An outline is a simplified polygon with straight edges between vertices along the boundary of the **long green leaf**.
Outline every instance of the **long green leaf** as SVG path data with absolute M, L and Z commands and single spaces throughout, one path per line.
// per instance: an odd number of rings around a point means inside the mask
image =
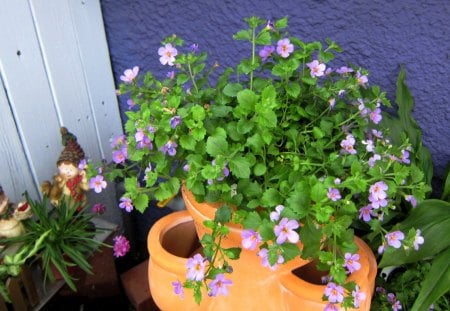
M 441 297 L 441 296 L 450 291 L 450 248 L 447 248 L 447 250 L 443 252 L 433 260 L 432 266 L 429 272 L 422 283 L 422 288 L 411 310 L 411 311 L 415 311 L 428 310 L 431 304 Z

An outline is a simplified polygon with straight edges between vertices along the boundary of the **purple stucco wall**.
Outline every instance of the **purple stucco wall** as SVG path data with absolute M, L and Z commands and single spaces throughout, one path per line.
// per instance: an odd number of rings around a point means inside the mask
M 156 74 L 164 75 L 168 69 L 159 64 L 157 51 L 163 38 L 175 33 L 190 43 L 198 43 L 200 48 L 208 51 L 211 62 L 218 59 L 222 65 L 236 65 L 236 54 L 245 52 L 242 43 L 233 41 L 232 34 L 245 27 L 243 18 L 255 15 L 263 18 L 278 19 L 288 15 L 290 33 L 302 37 L 305 41 L 322 40 L 328 37 L 339 43 L 345 52 L 339 57 L 342 62 L 349 61 L 370 71 L 369 82 L 378 85 L 388 93 L 388 97 L 394 102 L 395 94 L 395 82 L 401 65 L 405 66 L 408 85 L 415 100 L 414 116 L 423 130 L 424 143 L 432 153 L 435 172 L 439 179 L 443 178 L 446 165 L 450 160 L 450 65 L 450 0 L 374 0 L 370 1 L 360 0 L 286 0 L 282 1 L 250 0 L 224 0 L 220 1 L 206 0 L 186 1 L 180 0 L 164 1 L 142 0 L 102 0 L 101 3 L 116 84 L 124 69 L 137 65 L 143 70 L 150 70 Z

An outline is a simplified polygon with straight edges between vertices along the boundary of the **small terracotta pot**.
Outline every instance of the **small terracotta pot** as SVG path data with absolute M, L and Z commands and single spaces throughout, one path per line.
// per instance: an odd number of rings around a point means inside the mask
M 183 189 L 183 194 L 188 212 L 184 211 L 174 213 L 164 217 L 154 224 L 148 236 L 148 249 L 150 254 L 149 267 L 149 284 L 153 299 L 162 310 L 265 310 L 323 310 L 326 304 L 322 299 L 324 292 L 325 286 L 319 283 L 320 277 L 313 263 L 297 258 L 281 265 L 275 270 L 263 267 L 256 251 L 242 250 L 239 260 L 229 262 L 233 268 L 233 273 L 225 275 L 227 279 L 231 279 L 233 283 L 229 288 L 229 296 L 208 297 L 206 292 L 202 293 L 202 301 L 200 305 L 196 304 L 193 298 L 192 291 L 185 290 L 184 300 L 174 294 L 172 282 L 185 280 L 187 259 L 199 251 L 198 233 L 201 237 L 207 229 L 202 226 L 204 220 L 213 218 L 217 205 L 212 207 L 205 203 L 197 204 L 190 193 Z M 370 310 L 370 303 L 372 296 L 377 268 L 375 258 L 369 247 L 362 240 L 354 238 L 359 248 L 360 261 L 362 268 L 349 276 L 349 280 L 355 280 L 367 297 L 358 310 Z M 231 232 L 224 241 L 224 247 L 237 247 L 241 245 L 241 228 L 232 225 Z

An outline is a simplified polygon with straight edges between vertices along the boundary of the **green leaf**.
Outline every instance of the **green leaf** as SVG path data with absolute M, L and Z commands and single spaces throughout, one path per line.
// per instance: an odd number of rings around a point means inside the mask
M 256 176 L 261 176 L 265 174 L 267 170 L 265 163 L 257 163 L 254 167 L 253 169 L 255 177 Z
M 261 224 L 261 216 L 256 212 L 249 212 L 245 218 L 243 222 L 243 224 L 244 228 L 249 229 L 257 230 Z
M 196 141 L 193 136 L 189 135 L 182 135 L 180 138 L 180 145 L 185 149 L 194 151 L 196 146 Z
M 232 260 L 236 260 L 240 258 L 241 248 L 235 247 L 237 248 L 233 248 L 223 249 L 224 254 L 230 259 Z
M 235 34 L 233 35 L 233 39 L 238 40 L 246 40 L 250 41 L 252 36 L 252 33 L 250 29 L 246 29 L 248 30 L 241 30 Z
M 191 113 L 194 120 L 199 121 L 201 121 L 205 119 L 205 109 L 202 107 L 198 105 L 194 105 L 190 110 Z
M 319 202 L 326 198 L 327 191 L 326 186 L 320 183 L 317 183 L 312 187 L 311 192 L 311 199 L 316 202 Z
M 219 155 L 227 155 L 228 151 L 228 143 L 225 138 L 221 136 L 217 137 L 212 136 L 207 139 L 206 150 L 208 154 L 214 157 L 215 157 Z
M 237 93 L 237 98 L 239 105 L 235 110 L 236 115 L 242 116 L 246 116 L 254 111 L 254 108 L 256 103 L 258 99 L 258 96 L 252 91 L 248 89 L 245 89 Z
M 275 206 L 279 204 L 283 201 L 283 199 L 279 192 L 275 189 L 271 188 L 268 188 L 263 194 L 261 201 L 262 206 L 267 207 L 271 207 Z
M 229 83 L 224 87 L 223 92 L 226 96 L 232 97 L 236 97 L 238 92 L 240 92 L 243 88 L 241 84 L 237 83 Z
M 430 270 L 425 277 L 421 285 L 421 289 L 418 296 L 411 309 L 413 311 L 428 310 L 431 304 L 439 299 L 443 295 L 450 291 L 450 248 L 448 248 L 433 260 L 432 265 Z
M 134 194 L 137 190 L 137 178 L 135 177 L 128 177 L 130 178 L 125 178 L 124 184 L 125 188 L 125 191 L 129 193 Z
M 215 217 L 214 221 L 218 223 L 224 224 L 230 221 L 231 220 L 231 216 L 232 210 L 228 205 L 222 205 L 221 207 L 216 210 Z
M 143 213 L 148 206 L 149 200 L 148 196 L 145 194 L 141 193 L 133 200 L 133 204 L 136 209 L 142 213 Z
M 236 178 L 249 178 L 250 174 L 250 163 L 248 159 L 244 157 L 240 156 L 235 156 L 230 160 L 229 167 L 230 170 Z
M 281 246 L 283 258 L 285 259 L 285 262 L 291 260 L 300 255 L 300 250 L 297 244 L 287 243 L 285 243 Z

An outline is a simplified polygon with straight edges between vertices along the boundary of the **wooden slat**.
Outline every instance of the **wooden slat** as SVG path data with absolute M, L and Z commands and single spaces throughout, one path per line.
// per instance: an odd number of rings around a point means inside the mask
M 20 275 L 20 278 L 23 284 L 24 289 L 28 299 L 28 301 L 31 306 L 35 306 L 39 303 L 39 299 L 35 284 L 34 283 L 32 277 L 32 273 L 30 269 L 27 265 L 23 265 L 22 268 Z
M 19 278 L 13 277 L 12 277 L 7 280 L 7 287 L 11 297 L 12 303 L 13 306 L 15 311 L 27 311 L 28 307 L 26 301 L 27 301 L 23 294 L 21 290 L 21 286 Z
M 33 22 L 33 16 L 26 0 L 9 1 L 1 0 L 0 7 L 0 65 L 3 82 L 6 89 L 15 124 L 23 145 L 23 151 L 28 159 L 29 166 L 19 167 L 17 171 L 11 170 L 11 174 L 24 175 L 31 174 L 36 184 L 39 184 L 42 179 L 49 179 L 54 172 L 56 160 L 60 151 L 59 123 L 54 104 L 52 94 L 47 79 L 47 75 L 42 58 L 40 47 Z M 11 152 L 15 154 L 22 151 L 15 145 Z

